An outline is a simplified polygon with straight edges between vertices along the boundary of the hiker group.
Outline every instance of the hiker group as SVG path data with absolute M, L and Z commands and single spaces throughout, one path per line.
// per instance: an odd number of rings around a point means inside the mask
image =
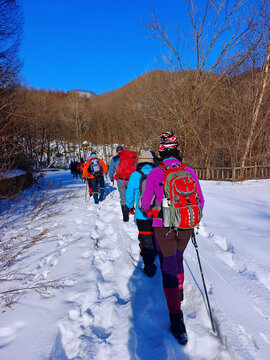
M 181 302 L 184 296 L 183 289 L 184 278 L 183 255 L 190 239 L 194 233 L 194 229 L 200 222 L 204 205 L 204 199 L 199 181 L 194 170 L 182 163 L 181 153 L 176 135 L 171 132 L 163 132 L 159 140 L 159 159 L 152 150 L 148 148 L 140 151 L 138 155 L 133 151 L 127 150 L 119 145 L 116 150 L 116 154 L 110 162 L 108 170 L 104 162 L 92 153 L 84 166 L 82 176 L 91 182 L 92 191 L 95 203 L 104 200 L 104 174 L 108 173 L 111 181 L 117 181 L 117 185 L 120 196 L 120 202 L 124 222 L 128 222 L 130 215 L 134 215 L 137 227 L 140 252 L 144 265 L 144 273 L 150 278 L 154 276 L 157 268 L 155 264 L 156 255 L 159 256 L 164 294 L 166 299 L 170 321 L 171 331 L 180 344 L 187 344 L 187 335 L 181 308 Z
M 90 156 L 87 157 L 87 161 L 85 163 L 82 157 L 79 162 L 75 161 L 71 161 L 69 168 L 73 177 L 79 177 L 86 181 L 88 186 L 89 196 L 93 197 L 95 205 L 104 200 L 105 189 L 105 185 L 104 174 L 107 175 L 108 169 L 105 163 L 102 159 L 97 157 L 96 153 L 92 152 Z

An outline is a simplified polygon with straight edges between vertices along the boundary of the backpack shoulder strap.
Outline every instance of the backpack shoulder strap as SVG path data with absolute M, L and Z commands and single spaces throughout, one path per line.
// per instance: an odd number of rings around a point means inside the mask
M 165 172 L 166 172 L 167 168 L 165 164 L 163 163 L 158 166 L 160 168 Z
M 144 175 L 146 174 L 140 169 L 135 171 L 137 171 L 137 172 L 143 176 Z

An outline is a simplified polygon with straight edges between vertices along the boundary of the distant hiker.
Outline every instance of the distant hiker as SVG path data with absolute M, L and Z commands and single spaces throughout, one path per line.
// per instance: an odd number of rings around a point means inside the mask
M 99 202 L 104 200 L 105 185 L 104 178 L 104 174 L 108 174 L 108 169 L 106 165 L 103 160 L 97 157 L 96 153 L 91 153 L 91 154 L 87 159 L 87 161 L 84 166 L 83 173 L 83 178 L 85 178 L 89 181 L 90 179 L 89 190 L 89 195 L 90 193 L 90 185 L 92 189 L 92 192 L 95 204 L 98 204 Z
M 135 204 L 135 216 L 136 222 L 138 229 L 139 234 L 138 235 L 139 243 L 140 241 L 141 254 L 144 264 L 144 271 L 147 276 L 151 277 L 155 274 L 156 270 L 156 265 L 154 264 L 156 253 L 156 249 L 152 225 L 152 219 L 145 214 L 141 211 L 141 198 L 147 176 L 154 167 L 154 160 L 151 152 L 149 151 L 142 150 L 139 155 L 137 160 L 137 164 L 136 171 L 132 173 L 128 182 L 126 193 L 126 204 L 130 211 L 134 210 L 134 202 Z
M 77 160 L 75 162 L 74 160 L 74 165 L 75 177 L 78 178 L 79 177 L 78 164 L 79 164 Z
M 113 157 L 110 163 L 109 168 L 109 176 L 112 181 L 117 180 L 117 184 L 120 197 L 120 201 L 123 217 L 123 221 L 128 222 L 129 220 L 129 210 L 126 204 L 125 194 L 129 178 L 132 172 L 136 170 L 135 160 L 136 158 L 136 152 L 132 151 L 126 150 L 121 146 L 117 146 L 116 151 L 117 155 Z
M 69 166 L 69 170 L 70 168 L 71 174 L 74 176 L 72 177 L 77 177 L 77 163 L 75 161 L 71 161 L 71 162 Z
M 74 175 L 72 173 L 73 161 L 71 161 L 69 165 L 69 168 L 72 175 Z
M 81 178 L 82 178 L 82 174 L 84 166 L 84 161 L 82 157 L 80 160 L 80 161 L 77 166 L 77 170 L 80 177 Z
M 159 153 L 162 164 L 151 171 L 147 177 L 146 186 L 142 200 L 142 207 L 144 211 L 152 211 L 153 219 L 153 225 L 157 249 L 159 257 L 163 281 L 163 286 L 169 312 L 172 333 L 177 339 L 179 343 L 184 344 L 187 342 L 187 337 L 186 330 L 181 309 L 181 294 L 183 294 L 184 271 L 183 264 L 183 253 L 188 243 L 193 231 L 193 225 L 197 223 L 200 219 L 201 211 L 204 205 L 204 200 L 200 185 L 197 177 L 195 171 L 181 163 L 180 153 L 177 138 L 173 133 L 165 132 L 160 137 Z M 170 182 L 168 186 L 167 180 L 176 175 L 179 175 L 177 182 Z M 173 198 L 168 195 L 168 191 L 171 191 Z M 186 199 L 182 196 L 187 190 Z M 177 189 L 180 183 L 183 189 Z M 190 187 L 194 188 L 188 193 Z M 169 196 L 171 203 L 168 203 Z M 164 200 L 164 207 L 161 206 Z M 167 194 L 164 198 L 164 192 Z M 168 176 L 171 171 L 172 175 Z

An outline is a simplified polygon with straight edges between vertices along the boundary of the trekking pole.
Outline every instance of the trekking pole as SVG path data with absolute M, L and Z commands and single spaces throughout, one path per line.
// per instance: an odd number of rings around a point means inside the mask
M 86 203 L 89 195 L 89 186 L 88 181 L 86 178 L 86 184 L 85 197 L 85 201 Z
M 208 296 L 203 273 L 200 259 L 198 250 L 198 246 L 196 241 L 195 232 L 193 228 L 192 238 L 192 242 L 195 248 L 197 255 L 199 266 L 201 274 L 203 284 L 208 307 L 210 319 L 212 327 L 213 332 L 215 333 L 215 328 L 213 320 L 212 313 Z

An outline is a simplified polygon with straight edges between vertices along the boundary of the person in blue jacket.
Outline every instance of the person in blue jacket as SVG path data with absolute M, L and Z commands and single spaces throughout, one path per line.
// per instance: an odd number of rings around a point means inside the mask
M 151 277 L 155 274 L 156 270 L 156 265 L 154 264 L 156 253 L 156 249 L 152 225 L 152 219 L 150 218 L 138 208 L 138 204 L 140 196 L 140 180 L 142 175 L 139 171 L 143 172 L 147 176 L 154 167 L 154 161 L 153 156 L 150 151 L 142 150 L 139 155 L 137 160 L 137 164 L 136 171 L 132 173 L 128 182 L 126 193 L 126 205 L 129 209 L 131 213 L 134 208 L 135 203 L 135 216 L 136 222 L 138 229 L 139 234 L 138 235 L 139 243 L 144 264 L 144 271 L 147 276 Z
M 116 154 L 111 160 L 109 166 L 109 176 L 111 180 L 112 181 L 115 174 L 117 170 L 118 166 L 120 162 L 120 154 L 123 149 L 123 147 L 121 146 L 117 146 L 116 150 Z

